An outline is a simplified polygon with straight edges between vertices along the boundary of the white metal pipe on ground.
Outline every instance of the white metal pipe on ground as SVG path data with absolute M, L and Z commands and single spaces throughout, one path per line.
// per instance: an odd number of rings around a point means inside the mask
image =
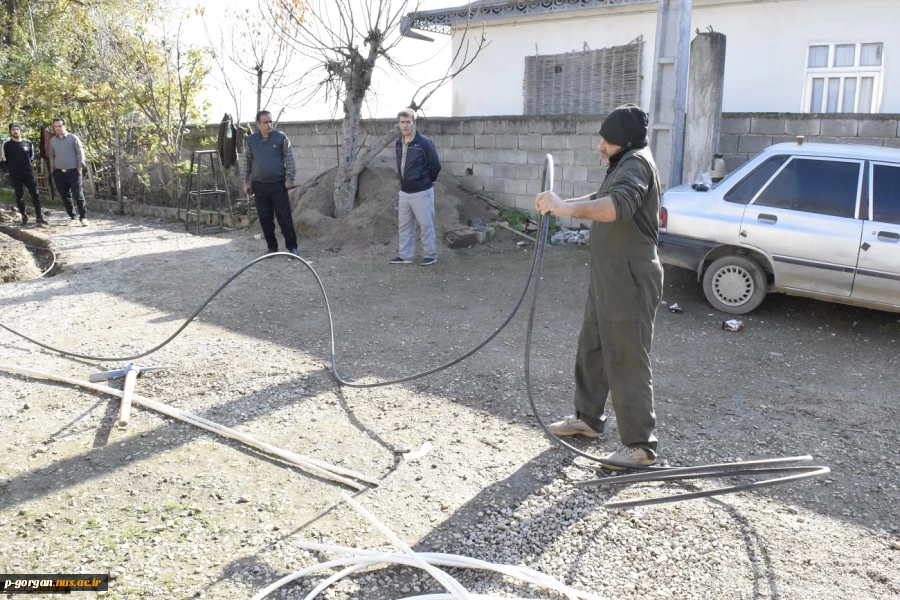
M 321 477 L 338 482 L 358 490 L 364 490 L 365 486 L 340 475 L 346 475 L 355 479 L 377 485 L 377 480 L 368 476 L 335 466 L 288 451 L 276 447 L 264 442 L 257 440 L 246 434 L 148 398 L 133 394 L 132 401 L 173 418 L 237 441 L 271 454 Z M 23 376 L 66 383 L 122 398 L 123 391 L 68 377 L 0 363 L 0 370 Z

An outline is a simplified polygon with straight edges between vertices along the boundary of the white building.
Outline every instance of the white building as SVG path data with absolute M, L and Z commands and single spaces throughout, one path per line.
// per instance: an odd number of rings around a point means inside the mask
M 453 34 L 454 52 L 462 42 L 467 24 L 469 38 L 481 36 L 482 26 L 489 44 L 474 63 L 452 81 L 452 116 L 475 116 L 572 113 L 605 113 L 623 100 L 649 105 L 656 30 L 656 0 L 481 0 L 456 8 L 413 14 L 414 29 Z M 900 0 L 693 0 L 692 29 L 712 29 L 727 35 L 724 112 L 900 113 Z

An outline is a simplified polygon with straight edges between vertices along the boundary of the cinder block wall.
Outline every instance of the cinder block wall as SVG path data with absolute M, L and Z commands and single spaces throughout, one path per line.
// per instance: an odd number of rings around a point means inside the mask
M 420 119 L 417 128 L 435 142 L 445 172 L 455 175 L 471 191 L 481 193 L 504 205 L 533 210 L 535 196 L 541 189 L 541 173 L 544 157 L 549 151 L 554 157 L 556 168 L 554 190 L 564 197 L 582 196 L 596 191 L 605 175 L 597 149 L 602 116 L 514 116 Z M 765 113 L 725 113 L 722 120 L 719 152 L 724 155 L 729 172 L 774 143 L 795 141 L 797 135 L 804 135 L 809 142 L 852 143 L 900 148 L 900 115 L 884 115 Z M 316 122 L 281 122 L 278 127 L 291 138 L 298 168 L 297 182 L 302 182 L 336 165 L 341 134 L 341 122 L 320 121 Z M 394 124 L 395 119 L 378 119 L 363 122 L 365 145 L 373 143 Z M 390 146 L 379 155 L 393 161 L 394 149 Z M 205 135 L 215 136 L 215 127 L 209 127 Z
M 781 113 L 724 113 L 721 126 L 719 151 L 725 160 L 726 168 L 730 172 L 772 144 L 784 142 L 795 142 L 797 136 L 804 136 L 807 143 L 847 143 L 900 148 L 900 114 L 813 114 Z
M 600 117 L 512 117 L 451 118 L 419 119 L 417 129 L 435 142 L 444 171 L 458 177 L 470 191 L 482 193 L 505 205 L 533 209 L 535 195 L 541 190 L 543 161 L 546 154 L 552 153 L 555 164 L 555 191 L 566 197 L 585 195 L 597 191 L 606 169 L 600 167 L 598 153 Z M 278 128 L 291 137 L 298 168 L 298 181 L 303 181 L 337 165 L 338 144 L 340 140 L 340 124 L 328 121 L 299 123 L 281 123 Z M 395 123 L 393 119 L 365 121 L 366 145 L 375 141 Z M 395 148 L 392 144 L 379 155 L 393 160 Z

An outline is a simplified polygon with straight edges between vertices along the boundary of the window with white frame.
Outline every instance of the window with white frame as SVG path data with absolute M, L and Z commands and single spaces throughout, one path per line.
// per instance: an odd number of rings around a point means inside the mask
M 883 75 L 883 43 L 847 43 L 843 44 L 816 44 L 808 47 L 806 77 L 801 110 L 808 113 L 876 113 L 880 110 Z

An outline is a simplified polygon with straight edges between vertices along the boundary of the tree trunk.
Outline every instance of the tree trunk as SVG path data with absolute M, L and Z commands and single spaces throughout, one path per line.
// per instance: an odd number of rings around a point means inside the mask
M 361 102 L 354 102 L 351 95 L 344 103 L 344 115 L 342 131 L 342 144 L 339 150 L 339 162 L 334 187 L 335 218 L 341 218 L 349 214 L 354 207 L 358 186 L 358 172 L 354 174 L 354 166 L 360 134 Z
M 257 70 L 256 99 L 257 115 L 262 109 L 261 105 L 262 89 L 262 85 L 263 71 L 260 67 Z

